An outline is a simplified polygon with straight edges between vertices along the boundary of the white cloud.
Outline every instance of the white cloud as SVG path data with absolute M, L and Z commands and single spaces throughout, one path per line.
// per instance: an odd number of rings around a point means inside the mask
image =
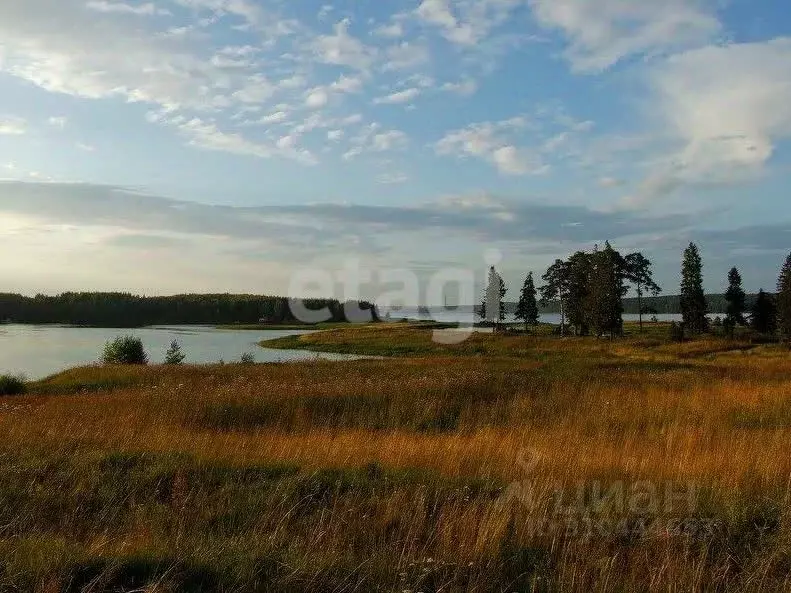
M 47 122 L 50 126 L 55 127 L 60 129 L 64 129 L 68 123 L 68 119 L 63 116 L 55 116 L 48 118 Z
M 413 74 L 406 79 L 402 84 L 404 85 L 413 84 L 423 89 L 432 88 L 437 82 L 431 77 L 424 74 Z
M 329 95 L 325 88 L 317 88 L 308 92 L 308 93 L 305 99 L 305 106 L 311 109 L 318 109 L 326 106 L 329 101 Z
M 408 70 L 427 63 L 430 59 L 430 53 L 428 47 L 422 44 L 413 43 L 405 41 L 400 44 L 389 47 L 385 52 L 385 57 L 386 61 L 383 67 L 386 70 Z
M 512 119 L 496 122 L 485 122 L 471 125 L 466 128 L 450 132 L 435 145 L 436 152 L 441 155 L 472 156 L 487 161 L 498 169 L 501 173 L 511 175 L 537 174 L 546 171 L 546 166 L 541 160 L 539 155 L 516 146 L 512 140 L 513 136 L 527 125 L 527 121 L 520 116 Z
M 358 113 L 357 114 L 353 114 L 345 117 L 340 120 L 339 125 L 345 126 L 358 124 L 363 121 L 363 116 Z
M 249 104 L 256 104 L 265 102 L 276 94 L 278 87 L 274 84 L 263 74 L 255 74 L 248 77 L 245 81 L 242 87 L 232 93 L 232 97 L 239 102 Z
M 213 23 L 217 19 L 226 14 L 234 15 L 243 19 L 251 26 L 257 27 L 262 25 L 265 21 L 265 14 L 262 8 L 251 0 L 172 0 L 176 3 L 195 10 L 207 10 L 213 12 L 215 16 L 211 20 Z M 273 22 L 268 29 L 269 32 L 276 32 L 278 28 L 277 22 Z
M 451 9 L 449 0 L 423 0 L 420 4 L 417 10 L 417 15 L 422 19 L 428 23 L 439 26 L 449 31 L 453 31 L 457 26 L 457 21 Z
M 96 150 L 94 146 L 85 143 L 79 142 L 76 145 L 77 148 L 85 152 L 93 152 Z
M 1 74 L 12 76 L 50 92 L 88 99 L 115 100 L 120 118 L 125 104 L 142 102 L 147 121 L 177 129 L 189 122 L 201 122 L 204 128 L 180 129 L 193 146 L 242 154 L 281 155 L 307 161 L 302 153 L 287 154 L 278 148 L 275 132 L 261 127 L 290 122 L 290 133 L 301 135 L 317 128 L 345 130 L 349 139 L 356 133 L 345 128 L 363 121 L 360 115 L 343 116 L 343 95 L 366 92 L 366 87 L 388 89 L 388 97 L 364 96 L 360 104 L 408 104 L 437 83 L 432 77 L 416 68 L 430 61 L 434 41 L 423 31 L 411 36 L 420 21 L 454 40 L 463 30 L 480 40 L 518 0 L 454 0 L 450 11 L 456 33 L 441 28 L 452 23 L 441 15 L 442 1 L 432 10 L 429 3 L 419 10 L 392 14 L 382 21 L 389 30 L 376 30 L 377 23 L 369 20 L 367 29 L 347 19 L 317 26 L 329 29 L 322 35 L 276 12 L 289 10 L 292 4 L 251 0 L 31 0 L 0 3 Z M 306 140 L 324 142 L 324 147 L 310 147 L 317 152 L 337 149 L 339 142 L 323 133 Z M 470 93 L 474 84 L 464 78 L 459 84 L 445 87 L 448 92 Z M 161 16 L 175 5 L 173 19 L 141 19 L 137 16 Z M 317 124 L 311 117 L 319 110 L 327 120 Z M 56 129 L 66 124 L 54 117 L 47 123 Z M 410 70 L 397 77 L 386 73 L 397 70 Z M 372 135 L 364 149 L 374 151 Z M 468 48 L 452 58 L 460 61 Z M 181 29 L 184 34 L 173 35 L 173 28 Z M 238 134 L 243 126 L 248 137 Z
M 266 124 L 275 124 L 285 122 L 288 118 L 288 113 L 284 111 L 278 111 L 262 117 L 259 121 L 259 123 Z
M 348 77 L 343 75 L 330 86 L 331 90 L 344 93 L 356 93 L 361 91 L 363 86 L 362 80 L 358 77 Z
M 407 136 L 404 132 L 396 130 L 392 130 L 373 135 L 372 149 L 377 152 L 383 152 L 406 146 L 408 140 Z
M 5 117 L 7 118 L 0 117 L 0 135 L 22 135 L 26 133 L 26 122 L 24 119 L 15 117 Z
M 413 87 L 402 91 L 396 92 L 386 96 L 374 99 L 373 104 L 399 104 L 411 102 L 419 96 L 421 92 L 420 89 Z
M 304 88 L 308 83 L 307 77 L 302 74 L 295 74 L 293 75 L 281 80 L 277 84 L 278 88 L 285 89 L 289 90 L 294 89 Z
M 75 0 L 27 0 L 23 2 L 0 2 L 0 36 L 3 40 L 5 59 L 0 62 L 0 69 L 49 91 L 93 99 L 119 97 L 131 102 L 144 102 L 173 107 L 185 105 L 201 108 L 213 107 L 218 74 L 210 64 L 187 51 L 140 29 L 124 26 L 112 15 L 97 14 L 87 9 Z
M 560 30 L 569 38 L 570 45 L 565 54 L 575 70 L 585 72 L 595 72 L 603 70 L 632 55 L 652 54 L 676 48 L 702 43 L 710 39 L 720 31 L 720 24 L 715 14 L 715 3 L 710 0 L 659 0 L 653 1 L 631 0 L 530 0 L 530 4 L 539 23 L 545 27 Z
M 791 137 L 791 37 L 761 43 L 714 46 L 673 56 L 652 72 L 652 83 L 657 95 L 662 118 L 686 144 L 678 159 L 683 166 L 704 172 L 714 167 L 751 166 L 762 165 L 772 156 L 776 140 Z
M 393 185 L 406 183 L 410 179 L 405 173 L 399 172 L 393 173 L 384 173 L 379 175 L 376 179 L 377 183 L 384 185 Z
M 292 150 L 296 146 L 296 142 L 297 138 L 293 135 L 287 135 L 278 139 L 276 144 L 278 148 L 285 150 Z
M 157 7 L 154 3 L 150 2 L 135 5 L 122 2 L 110 2 L 106 0 L 91 0 L 85 4 L 89 9 L 105 13 L 111 13 L 128 14 L 142 16 L 167 16 L 172 14 L 170 11 Z
M 599 178 L 598 183 L 599 186 L 605 188 L 614 188 L 619 186 L 623 184 L 622 180 L 607 176 Z
M 217 52 L 219 55 L 223 55 L 238 58 L 248 57 L 254 55 L 260 51 L 259 49 L 251 45 L 234 45 L 232 46 L 225 46 Z
M 194 118 L 187 120 L 180 115 L 174 118 L 162 120 L 163 124 L 174 126 L 187 140 L 191 146 L 208 150 L 268 159 L 278 155 L 311 165 L 316 164 L 317 160 L 308 150 L 300 148 L 293 142 L 285 141 L 281 138 L 277 143 L 271 145 L 250 140 L 237 133 L 225 132 L 219 129 L 216 123 L 198 118 Z
M 790 37 L 760 43 L 713 46 L 685 52 L 668 58 L 652 67 L 647 74 L 652 93 L 648 109 L 656 116 L 657 135 L 664 136 L 671 146 L 653 158 L 656 162 L 636 193 L 626 197 L 623 202 L 632 206 L 644 205 L 667 195 L 688 184 L 716 184 L 741 182 L 761 172 L 774 154 L 779 141 L 791 139 L 791 41 Z
M 403 37 L 405 33 L 402 23 L 398 22 L 394 22 L 387 25 L 383 25 L 375 29 L 374 32 L 375 34 L 383 37 L 388 38 L 394 39 Z
M 344 66 L 363 71 L 369 69 L 374 60 L 375 49 L 367 46 L 357 39 L 349 34 L 348 29 L 350 24 L 349 20 L 345 19 L 334 26 L 334 35 L 319 36 L 313 41 L 312 46 L 317 59 L 327 64 Z
M 405 132 L 398 130 L 383 130 L 381 125 L 377 123 L 371 123 L 364 127 L 362 131 L 351 139 L 351 148 L 342 157 L 346 160 L 351 160 L 367 152 L 381 153 L 396 150 L 404 149 L 409 144 L 409 138 Z
M 495 28 L 506 22 L 517 7 L 524 4 L 525 0 L 452 0 L 422 0 L 415 12 L 418 19 L 425 23 L 439 28 L 446 39 L 453 43 L 463 46 L 473 46 L 486 39 Z
M 493 150 L 491 157 L 495 165 L 500 172 L 513 175 L 524 175 L 531 171 L 531 165 L 530 158 L 523 154 L 514 145 L 507 145 Z
M 458 94 L 462 96 L 470 96 L 476 93 L 478 89 L 478 85 L 476 81 L 471 79 L 466 79 L 459 82 L 453 83 L 449 82 L 442 85 L 442 90 Z

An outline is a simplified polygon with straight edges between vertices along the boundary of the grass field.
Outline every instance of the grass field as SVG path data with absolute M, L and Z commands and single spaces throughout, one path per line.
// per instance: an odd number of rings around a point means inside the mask
M 76 369 L 29 386 L 28 395 L 0 398 L 0 591 L 434 591 L 771 591 L 791 589 L 791 358 L 786 347 L 710 338 L 671 345 L 659 329 L 615 341 L 541 336 L 477 334 L 459 345 L 436 345 L 429 329 L 397 324 L 333 330 L 278 342 L 278 346 L 393 356 L 389 359 L 334 363 Z

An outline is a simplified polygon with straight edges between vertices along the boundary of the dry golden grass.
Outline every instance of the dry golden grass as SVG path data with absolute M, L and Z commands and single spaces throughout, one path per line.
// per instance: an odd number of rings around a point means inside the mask
M 408 328 L 366 328 L 315 334 L 304 338 L 313 347 L 342 344 L 344 349 L 370 352 L 400 345 L 417 356 L 341 363 L 77 369 L 32 386 L 30 395 L 0 401 L 0 590 L 209 590 L 240 591 L 627 591 L 780 590 L 791 586 L 791 516 L 791 362 L 788 349 L 713 339 L 671 345 L 654 336 L 613 340 L 480 335 L 457 347 L 433 345 L 428 331 Z M 679 517 L 692 520 L 686 530 L 673 531 L 675 514 L 597 508 L 593 499 L 556 509 L 558 493 L 632 487 L 646 480 L 658 488 L 694 484 L 696 499 Z

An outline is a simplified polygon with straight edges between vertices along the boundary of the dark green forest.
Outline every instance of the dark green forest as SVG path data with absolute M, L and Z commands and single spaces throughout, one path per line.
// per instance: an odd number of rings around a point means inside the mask
M 0 322 L 39 324 L 53 323 L 105 327 L 137 327 L 162 324 L 250 324 L 259 323 L 286 324 L 299 323 L 292 313 L 289 299 L 282 297 L 251 295 L 213 294 L 194 294 L 148 297 L 124 293 L 70 293 L 55 296 L 39 295 L 28 297 L 17 294 L 0 293 Z M 344 304 L 336 300 L 314 300 L 301 301 L 305 307 L 312 310 L 329 309 L 332 322 L 358 321 L 369 320 L 376 315 L 374 307 L 368 302 L 355 303 L 363 313 L 347 318 Z

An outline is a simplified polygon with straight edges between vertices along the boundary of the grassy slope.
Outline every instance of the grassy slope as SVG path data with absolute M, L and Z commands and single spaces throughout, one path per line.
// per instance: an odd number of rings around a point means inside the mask
M 563 342 L 549 337 L 555 326 L 541 325 L 533 331 L 534 335 L 514 334 L 496 335 L 479 331 L 457 344 L 444 344 L 435 339 L 434 331 L 451 330 L 452 326 L 446 324 L 437 326 L 395 323 L 348 327 L 306 335 L 285 337 L 261 342 L 262 347 L 271 348 L 318 351 L 375 356 L 473 356 L 477 355 L 496 356 L 534 356 L 537 348 L 542 351 L 548 348 L 553 353 L 565 351 L 577 343 L 584 343 L 599 350 L 606 341 L 568 338 Z M 641 347 L 664 343 L 668 334 L 668 323 L 645 324 L 645 332 L 639 335 L 637 324 L 626 323 L 625 330 L 628 341 L 619 340 L 617 344 L 633 344 Z
M 300 324 L 234 324 L 220 325 L 216 326 L 217 329 L 232 330 L 248 330 L 252 331 L 273 330 L 321 330 L 344 329 L 373 326 L 377 326 L 379 324 L 352 324 L 348 322 L 340 322 L 338 323 Z M 417 327 L 430 328 L 450 327 L 450 324 L 445 324 L 428 321 L 414 322 L 409 324 Z
M 157 583 L 156 591 L 522 591 L 532 589 L 573 591 L 776 590 L 790 586 L 791 542 L 790 523 L 791 362 L 786 349 L 710 339 L 676 345 L 648 336 L 615 341 L 479 335 L 458 346 L 436 346 L 425 329 L 390 327 L 348 329 L 307 336 L 310 346 L 356 348 L 367 353 L 416 353 L 391 360 L 277 365 L 76 369 L 33 385 L 29 396 L 0 398 L 0 590 L 129 590 Z M 586 538 L 569 532 L 552 512 L 551 492 L 558 484 L 601 483 L 605 489 L 619 481 L 694 481 L 700 492 L 696 515 L 717 519 L 706 532 L 671 533 L 659 527 L 642 536 L 617 530 Z M 521 504 L 508 496 L 529 478 L 537 506 Z M 606 517 L 635 519 L 611 508 Z
M 349 327 L 350 323 L 335 323 L 303 324 L 299 323 L 287 324 L 268 323 L 264 324 L 243 324 L 227 324 L 214 326 L 218 329 L 229 330 L 247 330 L 251 331 L 280 330 L 322 330 Z

